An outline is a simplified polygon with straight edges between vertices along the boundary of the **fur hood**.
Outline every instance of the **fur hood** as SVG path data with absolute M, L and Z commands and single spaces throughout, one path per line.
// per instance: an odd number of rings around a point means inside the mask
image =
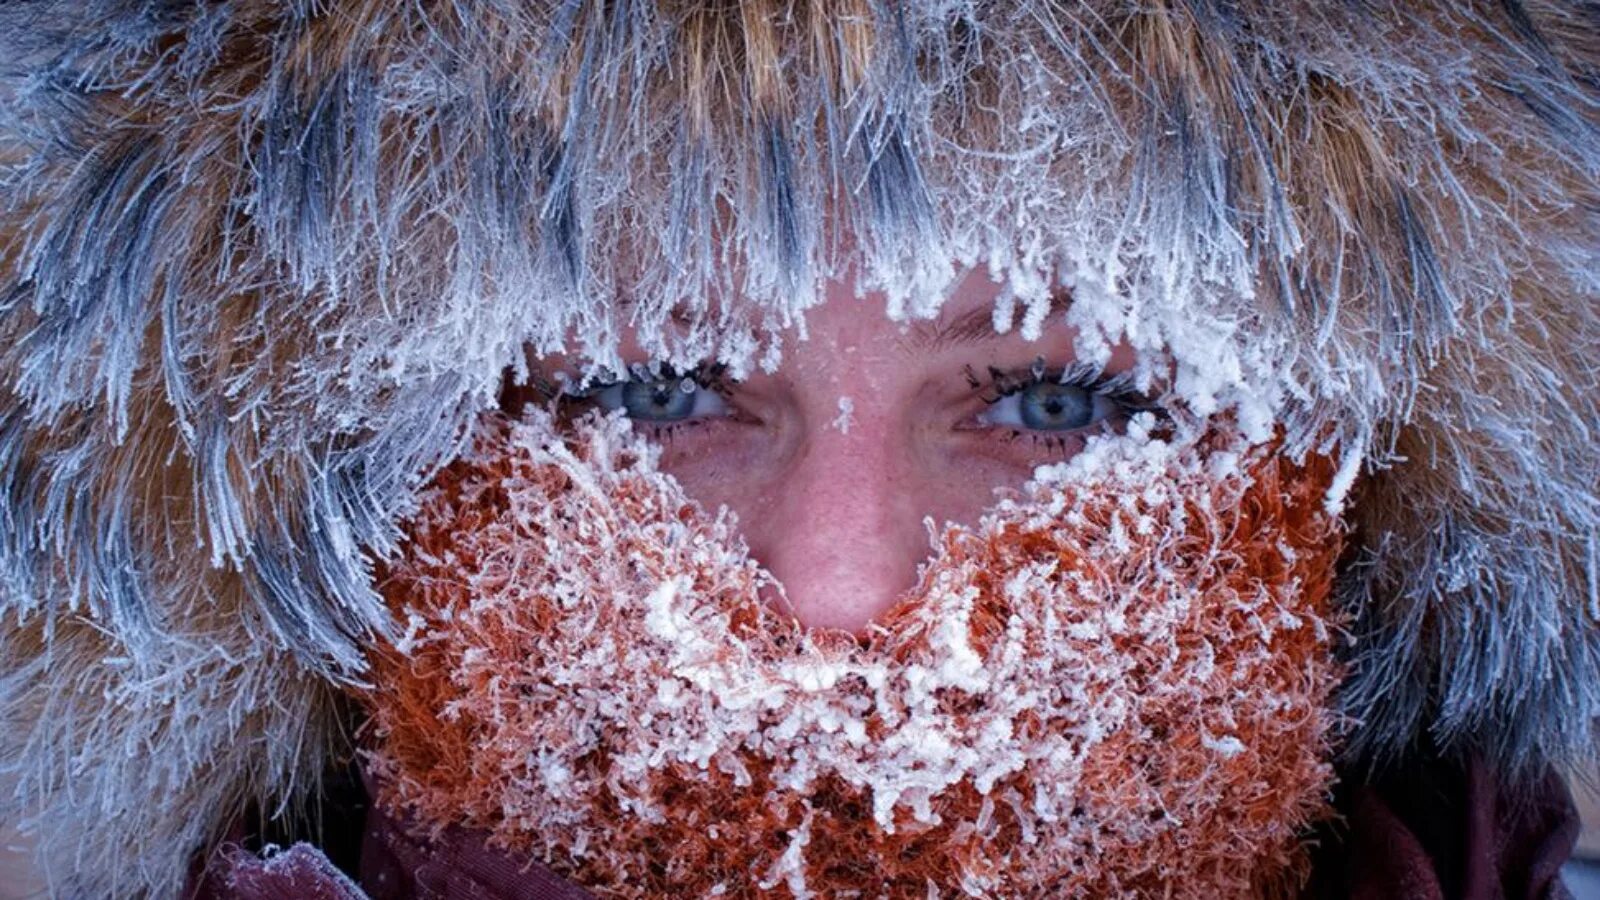
M 1085 355 L 1121 338 L 1169 356 L 1184 401 L 1343 460 L 1332 501 L 1348 495 L 1353 529 L 1336 590 L 1355 622 L 1340 709 L 1354 723 L 1342 749 L 1351 765 L 1380 763 L 1420 743 L 1490 759 L 1512 774 L 1592 756 L 1600 682 L 1600 7 L 1578 0 L 1481 3 L 992 2 L 436 2 L 14 2 L 0 12 L 0 428 L 0 761 L 16 793 L 0 798 L 0 820 L 32 820 L 65 895 L 173 894 L 190 856 L 249 801 L 278 812 L 308 797 L 329 757 L 348 751 L 339 697 L 366 677 L 363 647 L 397 628 L 372 585 L 427 477 L 455 456 L 524 349 L 580 348 L 598 364 L 615 362 L 618 330 L 630 323 L 662 358 L 773 366 L 826 276 L 852 266 L 903 318 L 932 316 L 956 270 L 984 264 L 1007 288 L 997 319 L 1037 329 L 1055 285 L 1068 285 Z

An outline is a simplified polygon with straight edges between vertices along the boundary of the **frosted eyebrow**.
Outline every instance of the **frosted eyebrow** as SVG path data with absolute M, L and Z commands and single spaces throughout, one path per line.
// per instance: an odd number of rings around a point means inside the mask
M 946 323 L 942 316 L 931 322 L 912 324 L 899 342 L 900 349 L 907 353 L 921 353 L 941 351 L 953 347 L 1007 337 L 996 332 L 993 325 L 994 307 L 990 304 L 969 311 Z M 1046 321 L 1065 311 L 1071 304 L 1070 295 L 1064 291 L 1053 294 L 1050 300 Z

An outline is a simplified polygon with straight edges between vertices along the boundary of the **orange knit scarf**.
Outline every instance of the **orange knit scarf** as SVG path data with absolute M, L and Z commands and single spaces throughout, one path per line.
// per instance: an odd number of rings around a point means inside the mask
M 1337 680 L 1329 592 L 1342 529 L 1321 503 L 1331 472 L 1321 459 L 1295 466 L 1266 447 L 1234 446 L 1215 436 L 1178 445 L 1143 432 L 1095 440 L 1081 456 L 1045 471 L 971 527 L 947 526 L 915 588 L 866 641 L 806 631 L 756 598 L 767 576 L 745 552 L 729 517 L 708 515 L 655 467 L 655 452 L 618 420 L 589 419 L 569 429 L 534 411 L 521 421 L 487 420 L 471 453 L 439 474 L 410 525 L 409 550 L 386 570 L 380 586 L 407 634 L 375 652 L 370 764 L 386 786 L 378 801 L 437 828 L 454 823 L 490 832 L 492 844 L 536 858 L 602 896 L 1120 896 L 1124 895 L 1261 896 L 1290 894 L 1305 877 L 1304 828 L 1328 813 L 1330 694 Z

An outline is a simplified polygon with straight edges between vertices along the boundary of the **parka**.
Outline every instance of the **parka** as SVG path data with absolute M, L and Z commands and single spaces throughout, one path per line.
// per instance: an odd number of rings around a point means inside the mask
M 620 424 L 590 422 L 569 447 L 545 420 L 500 411 L 505 385 L 530 378 L 529 356 L 579 351 L 596 371 L 625 369 L 617 341 L 626 327 L 665 365 L 714 359 L 735 373 L 777 369 L 826 276 L 851 268 L 906 322 L 933 318 L 956 273 L 981 266 L 1005 286 L 995 323 L 1038 333 L 1064 286 L 1085 357 L 1129 341 L 1189 417 L 1230 424 L 1244 476 L 1229 482 L 1189 444 L 1153 455 L 1115 442 L 1032 488 L 1063 518 L 1133 491 L 1130 472 L 1171 487 L 1144 514 L 1213 497 L 1219 522 L 1267 507 L 1304 526 L 1279 561 L 1325 556 L 1329 575 L 1253 583 L 1314 634 L 1304 657 L 1284 657 L 1269 635 L 1250 647 L 1305 674 L 1293 732 L 1266 729 L 1252 745 L 1213 722 L 1178 741 L 1212 772 L 1235 772 L 1269 746 L 1297 751 L 1256 794 L 1284 800 L 1252 838 L 1228 824 L 1201 835 L 1138 807 L 1181 859 L 1279 859 L 1237 891 L 1299 891 L 1324 825 L 1396 772 L 1432 772 L 1467 796 L 1560 798 L 1549 769 L 1593 760 L 1600 683 L 1600 15 L 1590 3 L 896 2 L 178 0 L 17 0 L 0 14 L 0 743 L 0 819 L 30 832 L 55 895 L 176 897 L 240 823 L 309 821 L 334 775 L 361 759 L 384 815 L 427 832 L 466 822 L 564 876 L 623 893 L 658 861 L 594 862 L 662 809 L 598 770 L 577 770 L 615 830 L 589 833 L 561 780 L 584 752 L 519 762 L 517 790 L 438 789 L 438 759 L 488 759 L 486 699 L 451 687 L 495 637 L 481 584 L 447 605 L 418 585 L 469 563 L 423 552 L 494 531 L 470 499 L 499 478 L 542 537 L 578 522 L 671 520 L 682 498 Z M 714 573 L 732 597 L 755 563 L 713 553 L 640 572 L 551 554 L 529 570 L 553 585 L 620 571 L 603 596 L 639 613 L 626 634 L 670 654 L 677 613 L 712 596 L 682 572 Z M 964 790 L 973 809 L 938 826 L 957 832 L 1008 777 L 966 765 L 935 789 L 896 795 L 881 781 L 849 782 L 880 824 L 934 823 L 934 807 Z M 1036 859 L 946 852 L 936 894 L 1062 892 L 1074 859 L 1019 888 Z M 799 804 L 748 869 L 690 885 L 739 893 L 810 893 Z M 1037 560 L 962 533 L 943 557 L 974 576 L 1023 576 Z M 726 757 L 693 759 L 684 745 L 627 776 L 744 779 Z M 1094 894 L 1183 891 L 1157 867 L 1069 888 Z M 1112 833 L 1067 792 L 1035 810 L 1078 836 Z M 695 521 L 681 546 L 727 548 L 718 520 Z M 550 705 L 534 726 L 577 707 L 563 694 Z M 1510 834 L 1540 816 L 1503 814 Z M 1064 785 L 1091 768 L 1051 769 Z

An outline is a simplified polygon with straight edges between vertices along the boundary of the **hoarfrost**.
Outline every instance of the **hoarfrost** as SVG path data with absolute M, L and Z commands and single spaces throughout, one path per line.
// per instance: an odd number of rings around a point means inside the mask
M 831 424 L 833 428 L 847 435 L 853 423 L 854 406 L 852 398 L 845 396 L 840 396 L 837 402 L 838 414 Z
M 1231 735 L 1215 738 L 1205 734 L 1202 738 L 1202 743 L 1206 748 L 1214 751 L 1226 758 L 1232 758 L 1246 752 L 1246 747 L 1238 738 Z

